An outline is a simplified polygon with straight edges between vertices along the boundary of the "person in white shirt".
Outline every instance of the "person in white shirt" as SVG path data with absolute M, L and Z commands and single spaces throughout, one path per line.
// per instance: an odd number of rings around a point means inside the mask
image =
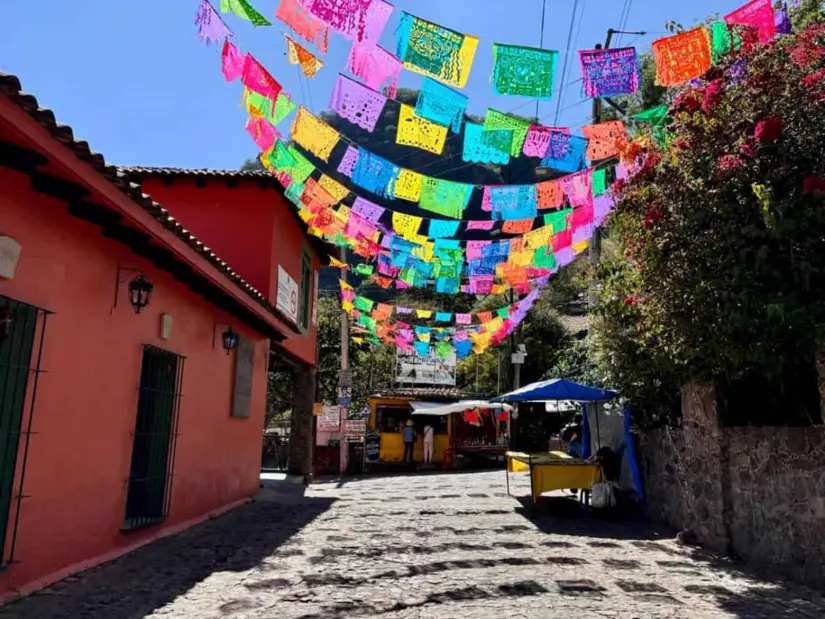
M 431 425 L 427 425 L 424 429 L 423 437 L 424 457 L 425 463 L 430 464 L 432 461 L 434 438 L 434 429 Z

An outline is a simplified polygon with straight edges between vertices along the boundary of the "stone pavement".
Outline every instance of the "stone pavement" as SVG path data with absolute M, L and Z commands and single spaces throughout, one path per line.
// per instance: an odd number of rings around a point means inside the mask
M 352 481 L 262 491 L 259 500 L 177 536 L 165 539 L 1 609 L 0 619 L 148 619 L 332 619 L 353 617 L 486 619 L 568 617 L 587 618 L 825 618 L 825 600 L 812 590 L 750 576 L 733 563 L 680 548 L 672 542 L 672 533 L 652 526 L 622 524 L 558 511 L 570 501 L 558 500 L 532 512 L 505 493 L 503 471 L 357 479 Z M 516 492 L 527 494 L 526 478 L 516 475 Z

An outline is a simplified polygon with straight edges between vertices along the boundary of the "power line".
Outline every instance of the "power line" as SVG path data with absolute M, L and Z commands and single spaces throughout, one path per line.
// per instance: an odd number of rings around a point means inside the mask
M 572 42 L 575 23 L 575 18 L 578 5 L 578 0 L 574 0 L 573 11 L 571 17 L 565 54 L 565 61 L 562 70 L 562 78 L 561 76 L 562 87 L 557 100 L 557 106 L 554 125 L 558 125 L 558 119 L 560 111 L 563 93 L 564 81 L 566 78 L 567 70 Z

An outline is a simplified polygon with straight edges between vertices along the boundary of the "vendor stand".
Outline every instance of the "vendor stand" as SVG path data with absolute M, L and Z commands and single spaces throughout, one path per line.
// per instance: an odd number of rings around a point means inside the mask
M 506 460 L 507 491 L 509 495 L 509 476 L 511 472 L 525 471 L 529 473 L 531 485 L 531 498 L 534 505 L 541 494 L 554 490 L 571 489 L 588 491 L 599 474 L 598 465 L 587 462 L 591 446 L 587 431 L 589 414 L 592 410 L 596 426 L 596 452 L 601 447 L 599 425 L 599 405 L 616 398 L 615 392 L 587 386 L 563 379 L 554 379 L 531 384 L 491 400 L 493 402 L 528 402 L 566 400 L 579 403 L 585 410 L 583 430 L 584 459 L 573 458 L 561 452 L 529 454 L 507 451 Z
M 506 404 L 479 400 L 466 400 L 446 405 L 429 408 L 419 408 L 412 413 L 413 417 L 446 416 L 450 418 L 449 427 L 450 447 L 455 455 L 460 455 L 469 460 L 502 461 L 508 449 L 510 424 L 509 415 L 514 408 Z

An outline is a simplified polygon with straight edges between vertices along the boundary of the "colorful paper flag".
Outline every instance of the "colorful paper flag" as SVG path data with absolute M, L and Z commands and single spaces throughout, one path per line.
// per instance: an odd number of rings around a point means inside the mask
M 428 236 L 435 239 L 453 237 L 457 232 L 461 222 L 448 220 L 432 219 L 429 223 L 429 227 Z
M 269 151 L 275 144 L 276 140 L 282 137 L 278 131 L 263 117 L 253 117 L 249 118 L 246 124 L 246 129 L 260 150 L 264 152 Z
M 360 157 L 360 153 L 359 149 L 353 146 L 348 146 L 346 151 L 337 168 L 338 172 L 346 177 L 351 178 L 357 163 Z
M 230 12 L 241 18 L 251 22 L 255 26 L 273 26 L 265 17 L 255 10 L 247 0 L 221 0 L 220 6 L 221 12 L 226 13 Z
M 464 128 L 463 161 L 473 163 L 490 163 L 494 164 L 507 165 L 510 160 L 510 147 L 512 143 L 512 132 L 510 132 L 510 138 L 507 150 L 501 150 L 494 146 L 485 143 L 483 136 L 485 132 L 482 125 L 466 122 Z
M 234 35 L 215 8 L 211 4 L 208 0 L 201 0 L 201 2 L 195 20 L 195 24 L 198 28 L 198 39 L 206 41 L 207 45 L 233 37 Z
M 460 132 L 464 116 L 468 103 L 468 97 L 430 78 L 424 78 L 417 99 L 415 110 L 416 115 L 437 124 L 449 127 L 456 133 Z
M 413 202 L 418 202 L 420 199 L 423 181 L 423 175 L 408 169 L 402 168 L 390 192 L 390 197 L 394 199 L 402 199 Z
M 319 186 L 324 189 L 327 193 L 333 197 L 336 202 L 340 202 L 349 194 L 349 190 L 343 185 L 332 178 L 324 174 L 322 174 L 318 182 Z
M 323 121 L 315 116 L 301 105 L 298 110 L 291 131 L 291 136 L 295 142 L 324 161 L 328 162 L 330 154 L 338 142 L 340 136 L 338 132 Z
M 253 57 L 251 53 L 247 53 L 245 57 L 243 71 L 241 75 L 241 83 L 249 89 L 275 102 L 282 88 L 282 87 L 257 60 Z
M 382 197 L 389 197 L 400 173 L 401 168 L 395 164 L 364 149 L 358 149 L 357 159 L 352 174 L 352 181 L 358 186 Z
M 464 211 L 467 207 L 473 190 L 473 185 L 443 180 L 430 177 L 424 177 L 419 205 L 423 209 L 455 219 L 461 219 Z
M 222 71 L 226 81 L 233 81 L 241 77 L 244 71 L 245 62 L 245 58 L 234 44 L 230 40 L 226 39 L 222 48 L 221 58 L 222 64 Z
M 776 28 L 775 15 L 772 0 L 751 0 L 751 1 L 727 15 L 723 18 L 727 24 L 739 24 L 758 28 L 759 40 L 763 44 L 773 40 L 776 34 Z
M 618 155 L 621 145 L 627 141 L 627 134 L 623 122 L 619 120 L 590 125 L 586 125 L 582 127 L 583 136 L 588 139 L 588 146 L 586 156 L 589 161 L 598 161 Z
M 495 65 L 493 75 L 494 90 L 497 94 L 506 95 L 522 96 L 541 99 L 550 99 L 552 94 L 555 73 L 558 60 L 558 51 L 512 45 L 493 43 L 493 49 Z
M 436 154 L 442 154 L 447 135 L 447 128 L 417 116 L 412 106 L 401 104 L 397 129 L 396 144 L 410 146 Z
M 263 116 L 271 125 L 276 126 L 280 124 L 297 106 L 286 93 L 280 92 L 275 102 L 264 96 L 244 88 L 244 96 L 246 103 L 247 112 L 251 115 Z
M 397 33 L 398 48 L 397 55 L 407 69 L 434 78 L 447 84 L 462 88 L 466 85 L 479 40 L 473 36 L 461 34 L 414 16 L 403 11 Z
M 589 97 L 612 97 L 636 92 L 640 86 L 640 74 L 636 50 L 631 47 L 623 48 L 588 50 L 579 51 L 579 56 L 585 95 Z
M 587 139 L 579 136 L 573 136 L 567 131 L 552 129 L 549 132 L 549 144 L 542 162 L 543 166 L 552 168 L 562 172 L 570 173 L 580 171 L 586 164 Z
M 304 75 L 309 78 L 313 78 L 324 64 L 321 60 L 290 37 L 284 34 L 287 43 L 288 57 L 289 64 L 294 65 L 299 65 Z
M 392 226 L 394 231 L 402 237 L 408 239 L 416 236 L 423 219 L 420 217 L 405 214 L 397 212 L 393 212 L 392 217 Z
M 385 96 L 357 82 L 339 74 L 330 99 L 330 108 L 343 118 L 370 132 L 374 131 L 376 125 L 382 113 L 387 100 Z
M 304 0 L 304 6 L 310 13 L 325 23 L 333 30 L 341 34 L 347 39 L 356 41 L 371 40 L 376 42 L 384 27 L 391 11 L 391 7 L 381 0 Z
M 323 55 L 327 53 L 329 40 L 329 27 L 306 11 L 299 0 L 281 0 L 275 16 L 305 41 L 317 47 Z
M 484 131 L 509 130 L 513 131 L 510 149 L 510 155 L 516 157 L 521 154 L 523 145 L 531 125 L 528 121 L 511 115 L 502 113 L 490 108 L 488 108 L 485 118 L 484 127 Z
M 537 206 L 538 210 L 556 209 L 562 205 L 564 196 L 562 187 L 560 182 L 556 179 L 542 182 L 536 184 L 537 200 Z
M 699 77 L 709 70 L 711 66 L 711 52 L 709 36 L 707 30 L 703 27 L 698 27 L 689 31 L 655 41 L 651 45 L 657 69 L 656 84 L 662 86 L 673 86 L 682 84 L 694 78 Z
M 367 86 L 376 91 L 384 89 L 385 94 L 393 99 L 397 94 L 398 80 L 404 64 L 392 54 L 380 46 L 371 46 L 361 43 L 353 43 L 346 65 L 346 69 L 355 76 L 361 78 Z

